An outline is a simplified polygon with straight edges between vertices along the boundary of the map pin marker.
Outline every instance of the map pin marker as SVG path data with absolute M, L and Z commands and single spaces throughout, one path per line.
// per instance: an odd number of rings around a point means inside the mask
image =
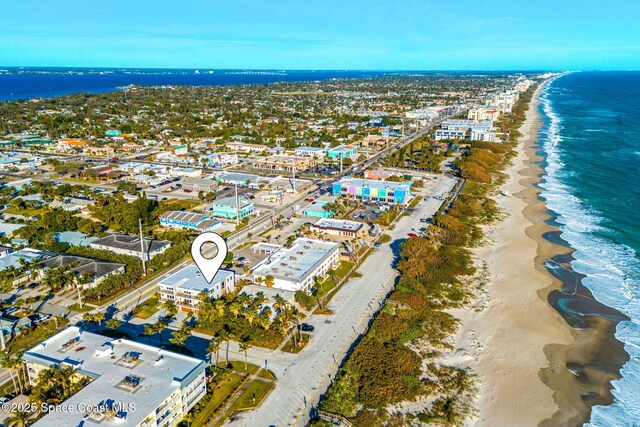
M 207 283 L 211 283 L 224 261 L 228 252 L 226 241 L 218 234 L 213 232 L 206 232 L 196 237 L 192 243 L 191 248 L 191 254 L 194 261 L 207 282 Z M 217 247 L 217 253 L 215 257 L 211 258 L 207 258 L 202 255 L 201 248 L 206 243 L 214 243 Z

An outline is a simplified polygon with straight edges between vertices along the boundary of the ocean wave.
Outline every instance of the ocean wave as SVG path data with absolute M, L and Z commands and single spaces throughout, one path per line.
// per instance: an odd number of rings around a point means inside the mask
M 552 108 L 551 95 L 560 93 L 548 84 L 541 97 L 542 109 L 548 121 L 541 135 L 541 147 L 544 152 L 546 160 L 544 180 L 540 185 L 543 190 L 542 195 L 550 210 L 556 213 L 562 236 L 575 250 L 572 267 L 576 272 L 586 275 L 582 283 L 590 289 L 596 299 L 605 305 L 615 308 L 628 316 L 630 320 L 617 324 L 616 336 L 623 344 L 631 359 L 621 369 L 621 379 L 612 382 L 614 401 L 610 406 L 594 406 L 590 421 L 584 426 L 613 426 L 640 425 L 640 365 L 640 262 L 633 248 L 609 240 L 596 233 L 603 230 L 604 217 L 573 194 L 572 188 L 562 180 L 568 175 L 565 170 L 566 165 L 562 160 L 563 120 Z

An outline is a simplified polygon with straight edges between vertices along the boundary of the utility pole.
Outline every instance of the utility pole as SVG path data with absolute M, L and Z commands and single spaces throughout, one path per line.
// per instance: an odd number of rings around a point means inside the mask
M 0 344 L 2 348 L 3 351 L 7 349 L 6 348 L 5 342 L 3 329 L 0 326 Z
M 76 284 L 76 287 L 78 295 L 79 305 L 81 309 L 83 307 L 83 303 L 81 295 L 80 288 L 79 284 Z
M 297 194 L 296 190 L 295 181 L 295 165 L 292 170 L 292 178 L 293 194 Z
M 143 275 L 147 276 L 146 275 L 146 255 L 144 247 L 144 240 L 142 230 L 142 218 L 139 218 L 139 229 L 140 237 L 141 253 L 141 257 L 143 269 Z
M 235 192 L 236 210 L 236 225 L 239 225 L 239 210 L 238 191 L 238 187 L 236 182 L 235 187 Z
M 343 172 L 343 152 L 340 152 L 340 174 L 344 173 Z

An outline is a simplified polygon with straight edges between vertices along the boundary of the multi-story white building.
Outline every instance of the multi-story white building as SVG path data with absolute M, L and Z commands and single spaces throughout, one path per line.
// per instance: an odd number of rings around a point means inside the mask
M 327 149 L 317 147 L 301 146 L 296 147 L 294 152 L 295 156 L 306 156 L 320 158 L 325 157 L 327 153 Z
M 479 121 L 483 121 L 487 120 L 489 121 L 493 121 L 497 120 L 500 114 L 499 110 L 494 108 L 486 107 L 477 107 L 469 110 L 468 115 L 469 120 Z
M 235 288 L 235 272 L 226 270 L 219 270 L 214 277 L 211 283 L 207 282 L 196 265 L 191 264 L 186 266 L 170 276 L 161 280 L 158 284 L 159 294 L 161 301 L 173 300 L 180 311 L 191 311 L 196 312 L 201 301 L 201 294 L 204 290 L 210 298 L 219 298 L 227 293 L 233 292 Z
M 273 288 L 296 292 L 300 290 L 308 293 L 314 284 L 315 277 L 320 277 L 326 274 L 328 270 L 336 266 L 339 260 L 339 243 L 308 239 L 296 239 L 290 248 L 283 247 L 258 264 L 253 271 L 254 280 L 258 282 L 266 282 L 267 277 L 273 277 Z
M 473 130 L 471 133 L 470 139 L 472 140 L 479 141 L 483 141 L 494 142 L 496 138 L 496 134 L 497 133 L 488 131 L 480 130 Z
M 467 134 L 466 130 L 455 130 L 441 129 L 437 129 L 434 135 L 434 140 L 438 141 L 446 139 L 465 139 Z
M 153 426 L 171 427 L 177 425 L 187 413 L 206 393 L 205 361 L 125 339 L 110 339 L 102 335 L 87 332 L 76 326 L 71 326 L 27 351 L 22 358 L 26 365 L 30 383 L 35 384 L 40 371 L 56 366 L 70 366 L 76 369 L 78 378 L 88 378 L 93 380 L 73 396 L 61 403 L 68 410 L 51 412 L 35 423 L 35 427 L 70 426 L 105 426 L 116 425 L 120 427 Z

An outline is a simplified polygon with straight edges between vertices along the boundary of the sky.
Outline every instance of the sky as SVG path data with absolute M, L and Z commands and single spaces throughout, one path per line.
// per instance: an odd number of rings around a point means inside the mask
M 640 0 L 539 0 L 523 2 L 516 0 L 398 0 L 394 1 L 360 0 L 125 0 L 0 0 L 3 19 L 0 28 L 0 66 L 26 66 L 233 69 L 430 70 L 543 70 L 640 69 Z

